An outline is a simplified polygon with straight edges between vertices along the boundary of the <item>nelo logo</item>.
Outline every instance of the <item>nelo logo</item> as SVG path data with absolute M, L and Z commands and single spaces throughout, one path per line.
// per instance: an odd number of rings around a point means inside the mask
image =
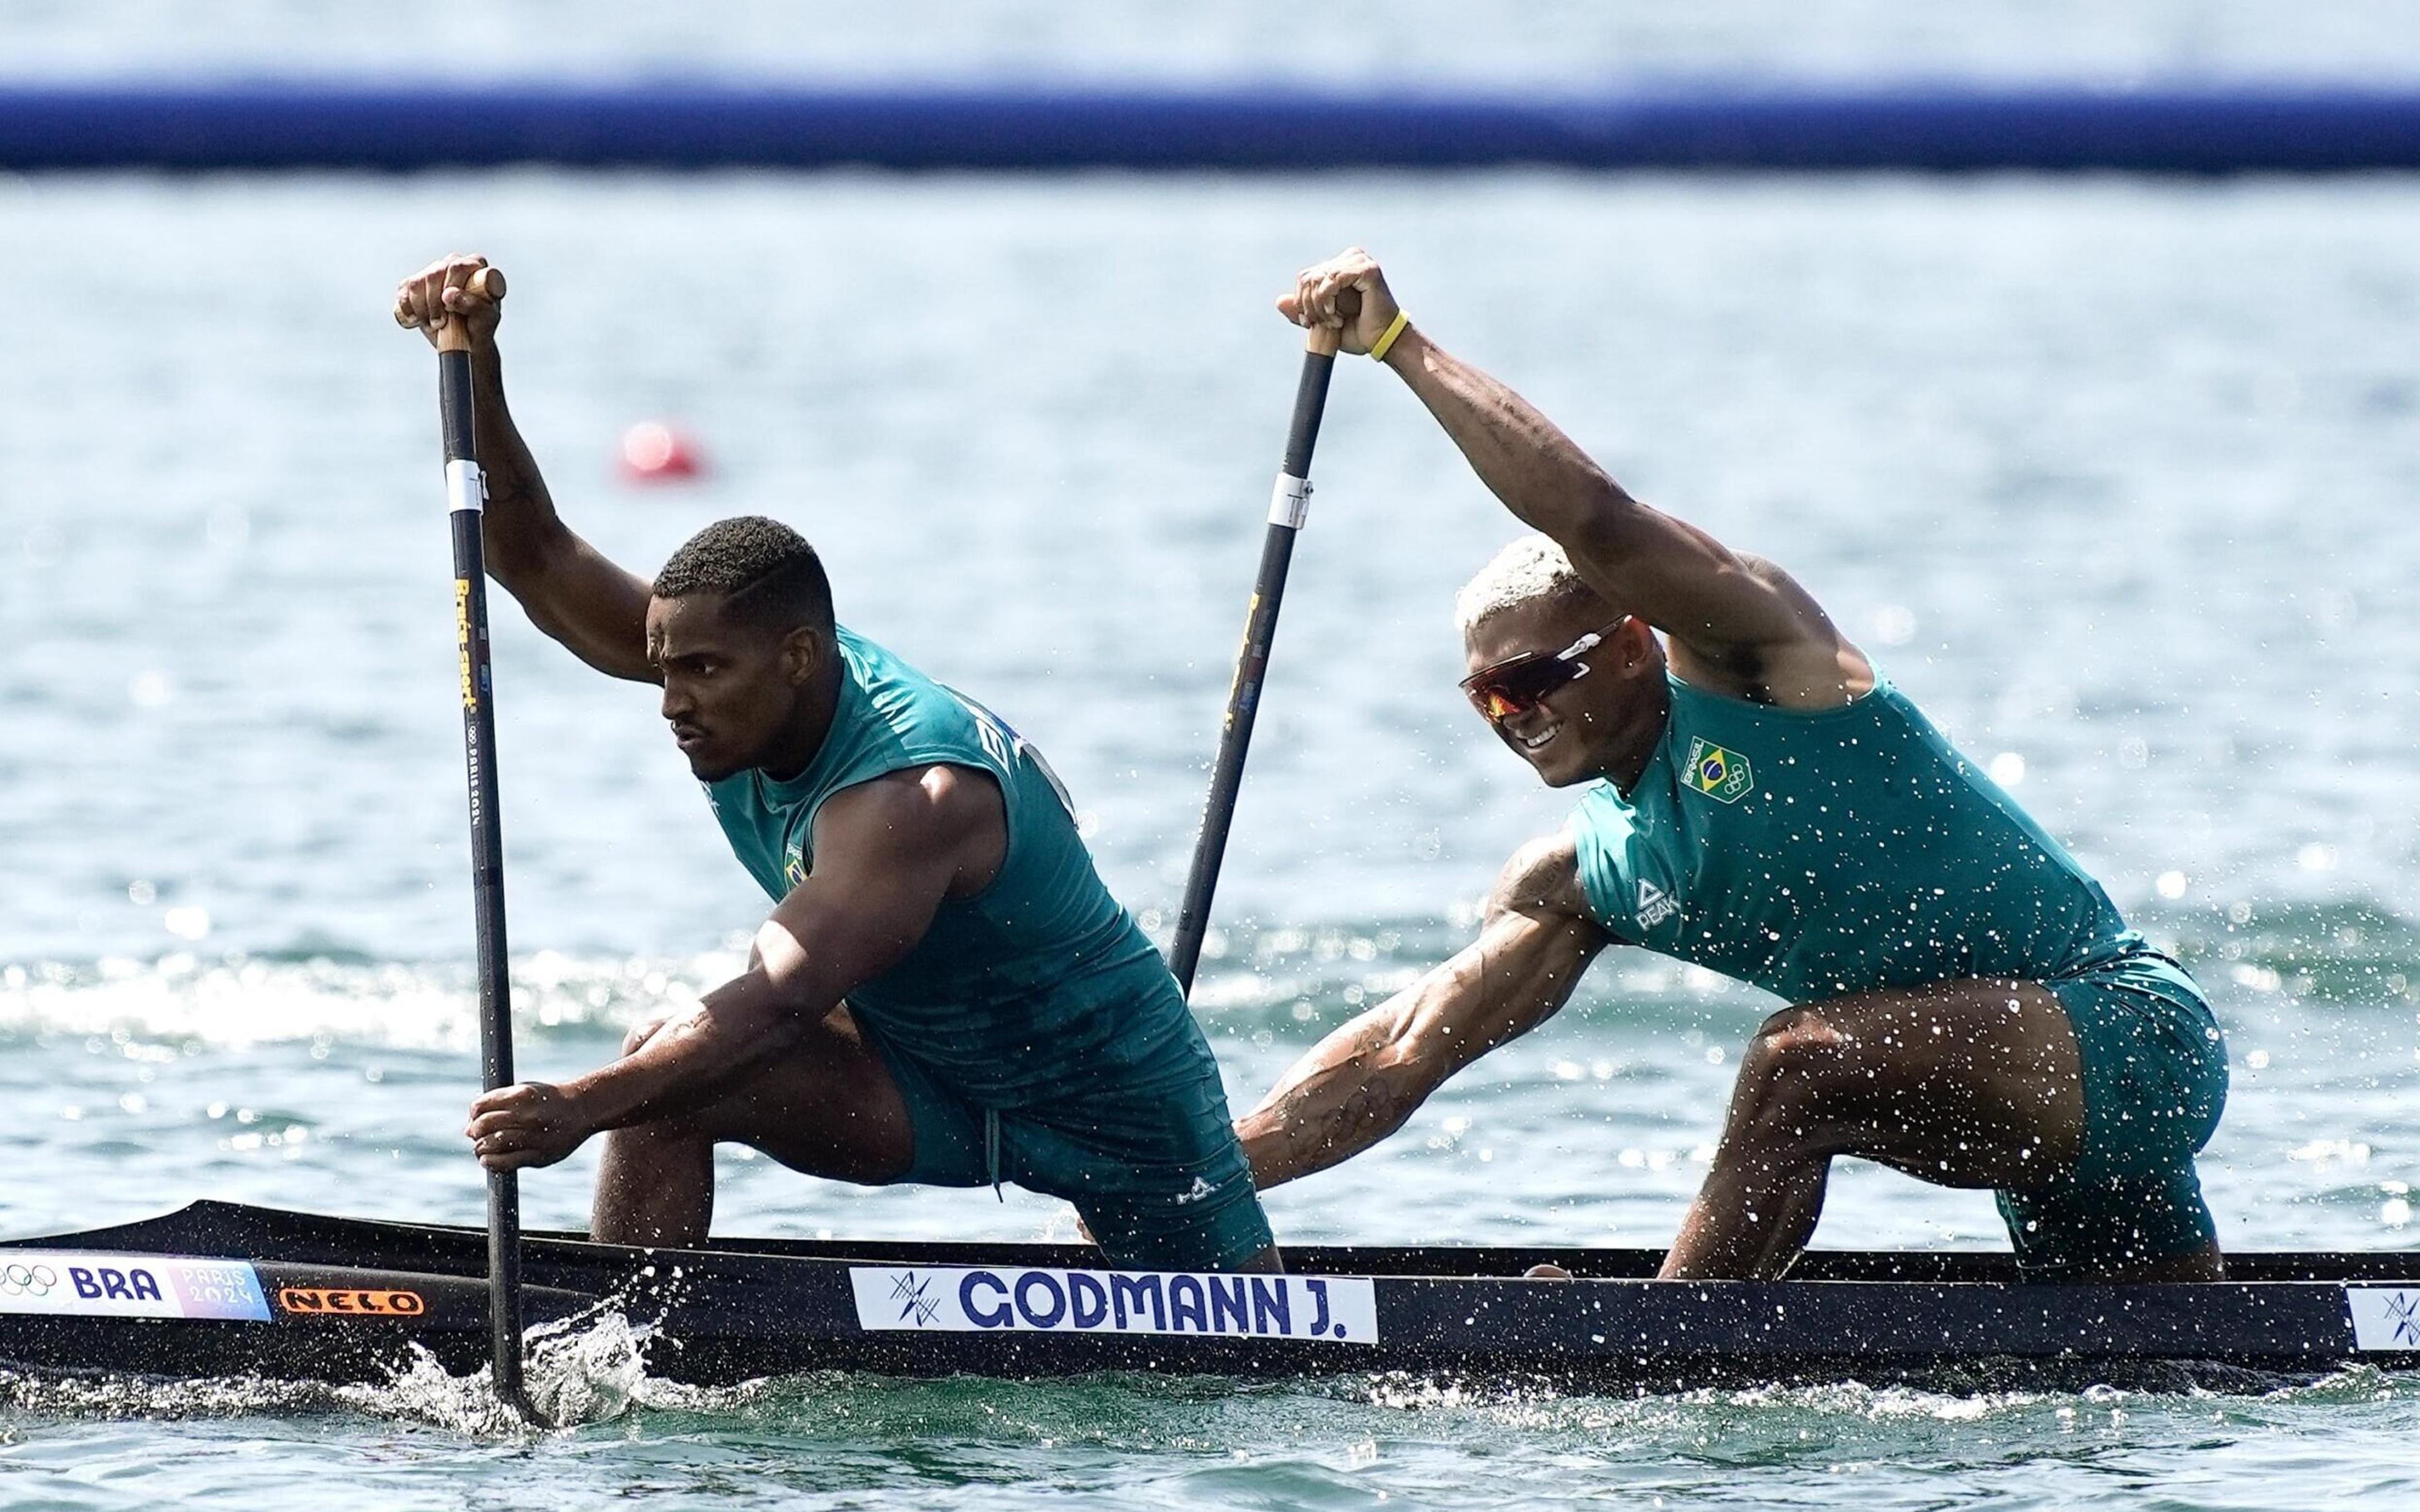
M 285 1288 L 278 1292 L 278 1304 L 284 1311 L 298 1314 L 384 1319 L 419 1316 L 427 1310 L 424 1299 L 414 1291 L 376 1289 Z

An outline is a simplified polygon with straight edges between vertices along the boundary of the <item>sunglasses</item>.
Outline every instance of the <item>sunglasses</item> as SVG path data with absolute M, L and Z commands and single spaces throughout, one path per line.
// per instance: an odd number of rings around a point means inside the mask
M 1489 666 L 1463 680 L 1460 685 L 1475 708 L 1491 722 L 1498 723 L 1536 709 L 1545 698 L 1589 673 L 1590 667 L 1579 659 L 1634 616 L 1627 614 L 1584 636 L 1557 653 L 1527 652 Z

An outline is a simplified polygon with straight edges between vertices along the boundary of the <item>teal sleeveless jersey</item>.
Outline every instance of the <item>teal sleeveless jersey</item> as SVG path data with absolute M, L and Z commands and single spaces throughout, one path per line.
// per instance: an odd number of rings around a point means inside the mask
M 1210 1054 L 1161 955 L 1099 878 L 1057 780 L 1037 754 L 989 711 L 924 676 L 873 642 L 842 627 L 836 637 L 845 671 L 833 723 L 813 763 L 793 779 L 776 780 L 752 770 L 706 786 L 717 817 L 737 856 L 770 897 L 782 898 L 814 868 L 813 823 L 832 794 L 894 771 L 945 763 L 991 777 L 1003 797 L 1008 841 L 1001 869 L 982 893 L 943 903 L 924 937 L 899 964 L 848 994 L 849 1008 L 893 1049 L 929 1068 L 949 1088 L 979 1105 L 1005 1111 L 1114 1088 L 1125 1093 L 1199 1075 Z
M 2140 947 L 2100 886 L 1997 786 L 1959 753 L 1903 695 L 1879 677 L 1874 690 L 1839 709 L 1795 713 L 1711 693 L 1670 676 L 1671 717 L 1643 774 L 1627 797 L 1606 780 L 1591 785 L 1569 822 L 1590 913 L 1615 938 L 1713 969 L 1801 1004 L 1862 991 L 1984 976 L 2045 980 Z

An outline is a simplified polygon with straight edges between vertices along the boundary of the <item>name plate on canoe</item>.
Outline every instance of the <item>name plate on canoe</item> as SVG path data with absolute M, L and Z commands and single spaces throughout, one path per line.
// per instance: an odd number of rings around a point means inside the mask
M 2420 1288 L 2347 1286 L 2345 1291 L 2357 1350 L 2420 1352 Z
M 269 1304 L 253 1266 L 244 1261 L 120 1254 L 0 1249 L 0 1313 L 135 1318 L 270 1321 Z
M 1254 1274 L 1124 1272 L 1030 1268 L 898 1267 L 854 1266 L 849 1268 L 859 1324 L 868 1331 L 905 1331 L 1153 1335 L 1296 1339 L 1360 1346 L 1379 1343 L 1373 1284 L 1370 1279 Z

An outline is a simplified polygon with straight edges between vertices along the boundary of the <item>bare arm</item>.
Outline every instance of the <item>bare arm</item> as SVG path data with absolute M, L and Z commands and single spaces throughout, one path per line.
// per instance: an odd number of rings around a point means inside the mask
M 1531 841 L 1511 859 L 1499 879 L 1478 940 L 1401 994 L 1335 1030 L 1295 1065 L 1237 1127 L 1257 1185 L 1264 1190 L 1342 1162 L 1394 1133 L 1436 1088 L 1477 1057 L 1544 1022 L 1565 1004 L 1580 975 L 1608 939 L 1586 916 L 1572 841 L 1564 834 Z
M 1385 363 L 1405 381 L 1465 455 L 1478 477 L 1516 517 L 1561 544 L 1578 572 L 1615 608 L 1639 615 L 1672 638 L 1675 670 L 1693 682 L 1739 696 L 1797 708 L 1835 707 L 1872 687 L 1871 669 L 1803 589 L 1771 563 L 1734 553 L 1702 530 L 1639 502 L 1537 409 L 1508 386 L 1430 342 L 1417 327 L 1406 326 L 1386 353 Z M 1400 310 L 1374 261 L 1357 248 L 1304 272 L 1280 309 L 1299 322 L 1345 324 L 1344 349 L 1367 352 Z M 1358 311 L 1347 323 L 1336 298 L 1348 287 L 1360 293 Z
M 496 1169 L 553 1163 L 596 1133 L 683 1113 L 714 1102 L 784 1053 L 859 985 L 895 964 L 922 940 L 942 901 L 987 886 L 1006 852 L 1006 824 L 999 790 L 987 779 L 961 767 L 935 766 L 890 775 L 846 790 L 826 803 L 815 824 L 815 869 L 777 907 L 758 933 L 748 970 L 706 995 L 698 1011 L 651 1037 L 641 1049 L 556 1088 L 528 1083 L 489 1093 L 474 1103 L 469 1132 L 484 1163 Z
M 650 591 L 647 581 L 617 566 L 565 525 L 507 407 L 495 333 L 502 308 L 468 286 L 485 258 L 457 256 L 443 259 L 404 281 L 397 291 L 396 319 L 430 332 L 448 320 L 462 320 L 472 331 L 475 427 L 489 495 L 482 518 L 482 540 L 489 574 L 516 598 L 539 628 L 599 671 L 633 681 L 660 682 L 645 653 L 644 616 Z

